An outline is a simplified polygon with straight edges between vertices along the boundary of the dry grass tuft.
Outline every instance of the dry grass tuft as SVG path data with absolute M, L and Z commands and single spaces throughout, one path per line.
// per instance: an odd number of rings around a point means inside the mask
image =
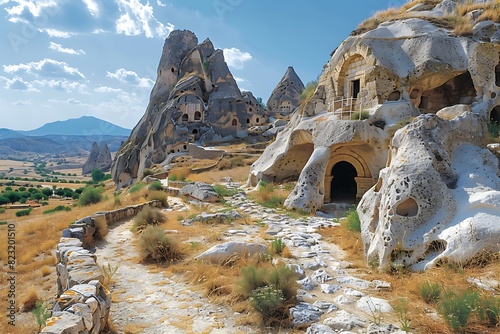
M 168 195 L 164 191 L 158 190 L 150 190 L 147 194 L 147 200 L 149 201 L 158 200 L 162 202 L 165 207 L 168 207 Z
M 40 298 L 37 291 L 34 286 L 35 285 L 31 285 L 24 294 L 21 300 L 20 312 L 28 312 L 34 309 L 36 305 L 36 302 L 40 300 Z
M 102 216 L 97 216 L 93 218 L 96 229 L 95 236 L 99 239 L 103 240 L 109 232 L 108 224 L 104 215 L 100 215 Z
M 53 272 L 52 268 L 46 265 L 44 266 L 40 269 L 40 270 L 42 277 L 45 277 L 49 275 Z

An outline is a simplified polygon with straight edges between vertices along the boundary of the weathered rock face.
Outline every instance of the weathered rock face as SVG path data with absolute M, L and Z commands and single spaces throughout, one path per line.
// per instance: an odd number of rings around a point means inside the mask
M 298 179 L 297 185 L 285 202 L 286 207 L 314 211 L 322 208 L 324 203 L 341 201 L 354 203 L 363 197 L 358 209 L 363 225 L 363 239 L 368 257 L 383 267 L 396 260 L 405 265 L 429 266 L 442 259 L 465 261 L 483 250 L 498 247 L 499 227 L 500 215 L 498 158 L 485 150 L 486 121 L 500 121 L 500 24 L 489 21 L 476 23 L 470 36 L 459 36 L 425 19 L 432 16 L 434 23 L 440 16 L 456 11 L 456 2 L 446 1 L 434 10 L 411 8 L 414 18 L 382 23 L 377 28 L 357 36 L 351 36 L 340 45 L 325 66 L 313 97 L 292 116 L 289 123 L 251 168 L 248 184 L 256 186 L 259 180 L 280 182 L 289 179 Z M 393 134 L 408 123 L 391 141 Z M 460 239 L 467 247 L 459 248 Z M 470 164 L 463 163 L 463 159 L 471 159 Z
M 112 162 L 111 154 L 109 148 L 107 144 L 103 144 L 100 148 L 96 142 L 93 142 L 92 148 L 89 157 L 82 168 L 82 174 L 87 174 L 91 173 L 95 168 L 103 172 L 110 170 Z
M 304 89 L 304 85 L 292 67 L 289 67 L 281 80 L 273 91 L 267 103 L 267 111 L 269 115 L 278 118 L 282 118 L 291 114 L 300 104 L 300 96 Z
M 424 269 L 441 260 L 464 263 L 484 250 L 498 252 L 500 235 L 500 179 L 498 175 L 498 159 L 488 150 L 484 148 L 483 141 L 487 133 L 486 125 L 481 116 L 466 111 L 450 120 L 441 118 L 440 113 L 419 116 L 413 122 L 397 132 L 392 141 L 388 166 L 381 171 L 377 184 L 365 194 L 357 209 L 362 223 L 362 236 L 367 256 L 371 263 L 378 263 L 383 268 L 395 263 L 399 265 L 413 265 L 417 269 Z
M 169 154 L 187 151 L 188 143 L 196 141 L 203 143 L 221 142 L 246 137 L 248 127 L 262 124 L 267 121 L 263 110 L 252 93 L 240 91 L 225 62 L 222 50 L 215 50 L 210 40 L 206 40 L 199 45 L 196 37 L 191 31 L 172 31 L 166 40 L 157 73 L 157 79 L 150 96 L 150 101 L 145 114 L 133 130 L 131 135 L 118 152 L 112 167 L 113 179 L 118 187 L 129 184 L 146 168 L 163 162 Z

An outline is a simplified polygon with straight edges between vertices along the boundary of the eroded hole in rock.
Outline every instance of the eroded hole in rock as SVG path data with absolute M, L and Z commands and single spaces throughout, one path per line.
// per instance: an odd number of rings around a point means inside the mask
M 418 89 L 413 89 L 410 94 L 410 98 L 412 99 L 416 99 L 418 98 L 420 94 L 420 90 Z
M 466 72 L 447 81 L 441 86 L 426 90 L 422 94 L 419 106 L 421 113 L 435 113 L 443 108 L 459 104 L 467 104 L 469 105 L 475 100 L 476 92 L 470 73 Z
M 490 118 L 489 118 L 491 123 L 499 123 L 500 125 L 500 105 L 496 106 L 495 106 L 490 113 Z
M 331 197 L 332 201 L 355 202 L 356 200 L 357 188 L 357 184 L 355 179 L 357 176 L 357 172 L 354 166 L 348 162 L 342 161 L 336 164 L 335 164 L 332 170 L 331 193 Z
M 394 91 L 390 93 L 387 99 L 389 101 L 398 101 L 400 99 L 401 95 L 402 94 L 398 91 Z
M 499 86 L 500 88 L 500 62 L 496 65 L 495 70 L 495 80 L 496 86 Z
M 413 217 L 417 215 L 418 213 L 418 205 L 416 201 L 412 198 L 410 197 L 402 202 L 396 206 L 396 214 L 400 216 L 409 217 Z

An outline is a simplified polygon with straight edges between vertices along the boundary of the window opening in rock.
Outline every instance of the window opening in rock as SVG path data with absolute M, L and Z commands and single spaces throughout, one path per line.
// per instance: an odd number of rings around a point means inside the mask
M 256 119 L 257 124 L 260 120 L 259 118 L 256 118 Z
M 387 100 L 390 101 L 398 101 L 400 99 L 401 93 L 398 91 L 394 91 L 388 96 Z
M 350 92 L 350 96 L 353 98 L 357 98 L 358 95 L 360 91 L 360 79 L 356 79 L 351 81 Z
M 250 123 L 250 119 L 248 118 L 247 117 L 246 123 L 249 124 Z
M 197 129 L 193 129 L 192 132 L 194 134 L 198 134 L 198 130 Z
M 500 124 L 500 105 L 499 105 L 495 107 L 494 107 L 491 112 L 490 115 L 490 121 L 491 123 L 495 123 Z
M 496 86 L 499 86 L 500 88 L 500 62 L 496 65 L 495 70 L 495 78 Z
M 195 111 L 194 117 L 195 121 L 200 121 L 201 119 L 201 113 L 197 111 L 196 113 Z
M 343 202 L 354 203 L 356 200 L 357 188 L 357 184 L 355 178 L 357 176 L 357 172 L 354 166 L 348 162 L 342 161 L 334 165 L 332 169 L 331 194 L 331 200 L 335 202 Z
M 188 122 L 188 115 L 187 114 L 183 114 L 182 117 L 182 121 L 184 122 Z
M 234 119 L 232 121 L 232 126 L 237 126 L 237 121 L 238 120 Z

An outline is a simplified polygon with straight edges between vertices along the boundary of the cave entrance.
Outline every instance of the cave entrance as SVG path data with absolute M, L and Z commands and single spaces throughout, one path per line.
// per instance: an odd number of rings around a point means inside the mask
M 331 172 L 332 177 L 331 186 L 331 200 L 337 202 L 346 202 L 353 203 L 356 201 L 357 189 L 357 184 L 356 180 L 357 174 L 356 168 L 350 163 L 345 161 L 341 161 L 334 165 Z
M 500 124 L 500 105 L 494 107 L 491 112 L 490 115 L 490 122 L 493 123 Z
M 350 96 L 353 98 L 357 98 L 358 95 L 360 91 L 361 86 L 360 85 L 360 79 L 355 79 L 357 80 L 352 80 L 350 84 Z

